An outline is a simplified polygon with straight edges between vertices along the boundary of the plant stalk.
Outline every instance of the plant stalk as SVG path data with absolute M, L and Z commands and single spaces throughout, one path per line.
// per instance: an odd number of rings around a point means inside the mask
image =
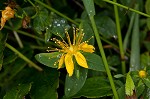
M 122 73 L 125 74 L 126 72 L 125 59 L 124 50 L 122 40 L 121 30 L 120 25 L 119 19 L 120 20 L 119 18 L 118 9 L 116 5 L 114 5 L 115 18 L 116 22 L 116 27 L 117 31 L 118 39 L 119 46 L 121 59 L 122 61 L 121 60 L 122 69 Z M 112 0 L 115 2 L 117 2 L 117 0 Z
M 92 27 L 94 31 L 95 35 L 98 45 L 100 51 L 104 64 L 108 77 L 108 78 L 110 82 L 111 87 L 114 95 L 115 99 L 119 99 L 116 89 L 112 76 L 108 65 L 104 50 L 102 45 L 101 40 L 99 36 L 98 30 L 97 30 L 94 18 L 92 15 L 90 18 L 89 16 L 92 26 Z
M 12 46 L 7 43 L 6 44 L 7 49 L 8 48 L 17 54 L 18 56 L 31 65 L 31 66 L 40 71 L 42 71 L 42 68 L 37 65 L 30 60 L 16 49 Z
M 150 17 L 150 15 L 144 13 L 139 11 L 126 6 L 120 4 L 112 1 L 110 0 L 102 0 L 104 1 L 117 6 L 121 7 L 130 11 L 132 11 L 144 16 L 149 17 Z

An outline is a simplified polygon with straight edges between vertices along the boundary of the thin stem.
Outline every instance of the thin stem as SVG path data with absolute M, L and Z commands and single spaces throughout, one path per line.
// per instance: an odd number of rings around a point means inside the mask
M 63 17 L 69 21 L 75 24 L 75 25 L 79 25 L 79 24 L 70 18 L 61 13 L 53 8 L 49 6 L 38 0 L 36 0 L 34 1 L 40 4 L 46 8 L 54 12 L 62 17 Z
M 124 61 L 121 61 L 122 67 L 122 73 L 125 74 L 126 72 L 125 60 L 124 62 L 125 58 L 124 51 L 123 47 L 122 38 L 120 25 L 118 11 L 118 9 L 116 5 L 114 5 L 115 16 L 116 24 L 117 32 L 119 45 L 121 60 L 122 60 Z M 117 2 L 117 0 L 112 0 L 115 2 Z
M 14 30 L 17 32 L 21 34 L 35 39 L 40 41 L 45 42 L 45 40 L 39 37 L 28 33 L 20 30 Z M 8 29 L 13 31 L 14 29 L 10 27 L 5 25 L 4 28 Z M 47 43 L 54 46 L 56 46 L 54 43 L 50 42 Z
M 89 17 L 91 21 L 92 27 L 94 31 L 95 35 L 98 45 L 100 51 L 103 61 L 105 67 L 108 77 L 108 78 L 110 82 L 111 87 L 114 95 L 115 99 L 119 99 L 115 86 L 111 73 L 108 65 L 104 50 L 102 45 L 101 40 L 99 36 L 99 35 L 95 22 L 93 15 L 92 17 Z
M 23 44 L 18 34 L 14 29 L 13 31 L 14 35 L 17 41 L 20 48 L 23 48 Z M 13 27 L 13 25 L 11 21 L 9 21 L 10 26 Z
M 12 46 L 7 43 L 6 42 L 6 47 L 7 47 L 18 55 L 18 56 L 31 65 L 31 66 L 40 71 L 42 71 L 42 68 L 37 65 L 30 60 L 16 49 Z
M 150 17 L 150 15 L 144 13 L 139 11 L 126 6 L 120 4 L 109 0 L 102 0 L 104 1 L 112 4 L 123 8 L 137 13 L 144 16 L 149 17 Z

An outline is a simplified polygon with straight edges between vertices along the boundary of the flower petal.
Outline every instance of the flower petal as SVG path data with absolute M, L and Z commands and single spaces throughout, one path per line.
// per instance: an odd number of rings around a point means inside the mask
M 79 52 L 78 52 L 74 55 L 76 60 L 79 65 L 85 68 L 89 68 L 88 67 L 85 57 Z
M 64 59 L 65 55 L 62 55 L 60 59 L 59 60 L 58 68 L 59 70 L 62 66 L 64 62 Z
M 72 76 L 74 69 L 74 64 L 72 59 L 72 55 L 68 53 L 65 55 L 65 63 L 66 69 L 70 77 L 71 76 Z
M 93 53 L 95 48 L 94 47 L 94 46 L 86 44 L 88 43 L 83 43 L 81 44 L 80 45 L 80 49 L 84 51 L 84 52 L 88 52 Z

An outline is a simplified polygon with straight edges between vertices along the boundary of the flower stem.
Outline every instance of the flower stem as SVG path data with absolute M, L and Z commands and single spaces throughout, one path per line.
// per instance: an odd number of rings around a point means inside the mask
M 104 1 L 112 4 L 123 8 L 137 13 L 144 16 L 149 17 L 150 17 L 150 15 L 144 13 L 139 11 L 126 6 L 120 4 L 109 0 L 102 0 Z
M 126 72 L 126 68 L 125 63 L 124 59 L 125 60 L 124 50 L 123 47 L 122 38 L 120 26 L 119 17 L 118 13 L 118 9 L 116 5 L 114 5 L 114 9 L 115 15 L 116 25 L 118 38 L 119 46 L 121 59 L 122 61 L 121 60 L 122 68 L 122 73 L 125 74 Z M 115 2 L 117 2 L 117 0 L 112 0 Z
M 31 65 L 31 66 L 40 71 L 42 71 L 42 68 L 37 65 L 30 60 L 16 49 L 12 46 L 7 43 L 6 42 L 6 47 L 7 47 L 11 50 L 17 54 L 18 54 L 18 56 Z
M 94 31 L 95 35 L 98 45 L 100 51 L 104 64 L 108 77 L 108 78 L 110 82 L 111 87 L 114 95 L 115 99 L 119 99 L 115 86 L 111 73 L 108 65 L 104 50 L 102 45 L 101 40 L 99 36 L 99 34 L 96 26 L 95 21 L 93 16 L 91 16 L 90 18 L 89 16 L 92 26 L 92 27 Z
M 36 0 L 34 1 L 40 4 L 50 10 L 54 12 L 62 17 L 63 17 L 73 23 L 78 26 L 79 24 L 70 18 L 61 13 L 53 8 L 45 4 L 39 0 Z
M 18 34 L 14 29 L 13 31 L 14 35 L 17 41 L 20 48 L 23 48 L 24 47 L 22 42 Z M 11 27 L 13 28 L 13 25 L 11 21 L 8 21 Z

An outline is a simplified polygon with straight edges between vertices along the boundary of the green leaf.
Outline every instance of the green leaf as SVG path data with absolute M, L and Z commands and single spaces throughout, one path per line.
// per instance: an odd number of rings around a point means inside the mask
M 114 75 L 115 78 L 120 78 L 125 76 L 121 74 L 120 74 Z
M 5 45 L 7 37 L 7 33 L 4 33 L 0 31 L 0 71 L 2 69 L 3 59 L 4 55 L 3 57 L 3 52 L 5 48 Z
M 47 30 L 46 28 L 45 38 L 45 42 L 49 42 L 50 39 L 52 35 L 51 29 L 49 27 Z
M 83 53 L 83 54 L 86 59 L 88 66 L 89 66 L 88 69 L 90 69 L 98 71 L 105 71 L 105 68 L 101 57 L 100 56 L 93 53 Z
M 133 91 L 135 88 L 135 86 L 133 81 L 130 75 L 130 72 L 129 72 L 126 77 L 125 90 L 126 95 L 131 96 L 133 95 Z
M 143 93 L 145 89 L 145 86 L 142 82 L 136 89 L 136 95 L 139 97 L 142 93 L 143 95 Z
M 139 15 L 137 14 L 135 14 L 135 18 L 134 23 L 132 35 L 131 46 L 131 50 L 130 65 L 130 71 L 135 71 L 140 69 L 140 39 L 139 24 Z M 139 5 L 136 5 L 136 10 L 138 6 Z
M 83 96 L 89 98 L 96 98 L 101 97 L 108 96 L 112 95 L 112 92 L 111 87 L 108 81 L 109 80 L 105 80 L 107 79 L 103 77 L 91 77 L 93 78 L 88 78 L 85 83 L 84 85 L 79 92 L 75 95 L 72 97 L 77 97 L 75 98 Z
M 67 29 L 67 31 L 70 27 L 68 24 L 66 19 L 57 17 L 54 17 L 52 24 L 51 31 L 52 33 L 58 36 L 58 35 L 62 37 L 66 36 L 65 35 L 65 29 Z
M 141 65 L 144 69 L 144 67 L 149 67 L 150 66 L 149 62 L 150 64 L 150 59 L 149 52 L 144 52 L 146 53 L 141 54 L 140 59 L 141 59 L 140 63 L 141 61 Z
M 150 18 L 147 18 L 147 26 L 150 31 Z M 149 1 L 150 1 L 150 0 L 149 0 Z
M 79 29 L 83 29 L 83 31 L 85 35 L 84 35 L 83 41 L 86 41 L 87 40 L 90 39 L 90 41 L 88 41 L 88 44 L 92 44 L 93 45 L 94 44 L 94 38 L 91 38 L 92 36 L 94 37 L 94 33 L 93 33 L 93 30 L 92 27 L 90 25 L 88 20 L 82 20 L 82 22 L 80 23 Z M 91 39 L 90 39 L 91 38 Z
M 150 80 L 147 78 L 143 78 L 144 83 L 149 89 L 150 87 Z
M 47 24 L 49 23 L 50 24 L 51 21 L 47 20 L 49 19 L 48 14 L 49 16 L 48 10 L 40 6 L 39 8 L 39 12 L 35 18 L 34 18 L 33 22 L 33 26 L 37 33 L 41 34 L 43 30 L 44 31 L 46 28 Z M 48 22 L 48 23 L 47 23 L 47 22 Z
M 120 63 L 120 57 L 116 55 L 112 55 L 114 56 L 108 56 L 107 59 L 109 65 L 114 66 L 121 64 Z
M 122 86 L 117 90 L 119 98 L 119 99 L 123 99 L 121 98 L 125 97 L 125 86 L 124 85 Z
M 30 92 L 31 87 L 31 83 L 27 84 L 20 84 L 16 87 L 15 87 L 8 91 L 4 97 L 2 98 L 5 99 L 23 99 L 26 94 L 28 94 L 29 90 Z
M 100 14 L 99 16 L 98 14 L 95 18 L 95 23 L 96 21 L 97 28 L 100 34 L 106 38 L 110 38 L 114 37 L 116 40 L 117 36 L 116 31 L 116 27 L 115 23 L 111 18 L 107 16 L 103 16 Z
M 149 14 L 150 14 L 150 9 L 149 4 L 150 6 L 150 0 L 146 0 L 145 7 L 146 13 Z
M 76 68 L 74 73 L 70 78 L 68 75 L 66 76 L 65 85 L 65 97 L 67 98 L 71 97 L 77 93 L 83 86 L 86 80 L 87 76 L 88 69 L 83 68 L 77 65 L 75 65 L 79 67 L 78 68 L 77 70 Z
M 84 5 L 87 12 L 90 17 L 93 17 L 95 14 L 94 1 L 92 0 L 82 0 Z
M 31 97 L 31 99 L 56 99 L 58 98 L 57 89 L 59 82 L 59 74 L 57 69 L 49 68 L 45 68 L 43 72 L 39 73 L 39 72 L 33 75 L 32 79 L 30 80 L 32 80 L 34 85 L 33 86 L 30 93 Z
M 49 67 L 56 68 L 58 67 L 56 63 L 57 63 L 61 55 L 61 53 L 59 52 L 54 52 L 52 53 L 42 53 L 35 55 L 36 60 L 45 65 Z M 56 65 L 55 66 L 55 64 L 56 64 Z
M 150 45 L 149 47 L 150 43 L 149 41 L 143 41 L 143 43 L 147 50 L 150 51 Z

